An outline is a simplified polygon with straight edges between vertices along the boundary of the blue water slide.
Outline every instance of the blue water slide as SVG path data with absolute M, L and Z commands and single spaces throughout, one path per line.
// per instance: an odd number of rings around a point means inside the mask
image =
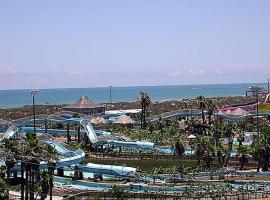
M 119 177 L 121 177 L 130 178 L 135 176 L 136 168 L 130 167 L 121 166 L 109 165 L 97 164 L 89 163 L 86 165 L 75 165 L 78 166 L 79 171 L 84 172 L 99 174 L 112 175 Z
M 66 148 L 62 145 L 56 141 L 52 140 L 46 140 L 45 143 L 55 148 L 57 152 L 61 154 L 63 157 L 56 161 L 56 167 L 61 168 L 72 165 L 81 163 L 84 159 L 85 157 L 85 153 L 84 151 L 80 149 L 75 151 L 71 151 Z M 46 162 L 41 162 L 41 165 L 46 165 Z
M 4 133 L 0 139 L 0 142 L 5 139 L 8 139 L 13 137 L 19 130 L 19 128 L 15 126 L 10 126 L 12 127 L 9 127 L 5 133 Z
M 115 140 L 108 141 L 108 144 L 118 146 L 130 148 L 136 148 L 149 149 L 153 149 L 155 144 L 151 142 L 147 142 L 135 141 L 124 141 L 116 140 Z

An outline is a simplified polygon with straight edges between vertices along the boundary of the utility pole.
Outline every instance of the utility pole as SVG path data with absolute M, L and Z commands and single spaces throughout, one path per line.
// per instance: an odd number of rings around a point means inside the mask
M 32 89 L 34 90 L 31 90 L 32 99 L 33 113 L 34 127 L 34 134 L 36 134 L 36 123 L 35 108 L 35 96 L 38 92 L 38 90 L 36 89 Z
M 110 99 L 110 103 L 112 106 L 112 87 L 114 86 L 109 85 Z
M 268 93 L 270 93 L 270 79 L 267 79 L 268 85 Z

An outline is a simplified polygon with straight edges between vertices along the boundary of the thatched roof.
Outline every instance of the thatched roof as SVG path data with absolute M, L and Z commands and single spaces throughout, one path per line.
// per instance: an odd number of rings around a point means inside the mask
M 86 96 L 82 96 L 75 104 L 72 104 L 68 106 L 65 107 L 68 108 L 72 108 L 79 109 L 86 108 L 90 108 L 105 107 L 105 106 L 98 104 L 97 104 L 92 101 Z
M 235 116 L 244 116 L 249 114 L 249 113 L 241 108 L 237 108 L 231 112 L 230 115 Z
M 97 117 L 90 120 L 92 121 L 89 121 L 93 124 L 106 124 L 107 122 L 107 120 L 102 117 Z
M 112 123 L 114 124 L 134 124 L 135 122 L 132 118 L 126 115 L 121 115 L 123 116 L 120 116 L 117 120 Z

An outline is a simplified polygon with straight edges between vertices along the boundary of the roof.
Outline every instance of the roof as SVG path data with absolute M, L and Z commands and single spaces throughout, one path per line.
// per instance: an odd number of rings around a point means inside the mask
M 241 108 L 237 108 L 228 114 L 231 114 L 229 115 L 236 116 L 244 116 L 249 114 L 249 113 Z
M 105 107 L 105 106 L 98 104 L 97 104 L 92 101 L 86 96 L 82 96 L 75 104 L 71 104 L 71 105 L 64 107 L 67 108 L 74 108 L 79 109 L 88 108 L 92 108 Z
M 102 117 L 97 117 L 92 119 L 91 119 L 90 123 L 95 124 L 105 124 L 108 122 Z
M 114 115 L 129 114 L 133 114 L 140 113 L 141 111 L 141 109 L 128 109 L 126 110 L 110 110 L 105 112 L 105 114 L 110 115 Z
M 126 115 L 121 115 L 123 116 L 120 116 L 117 120 L 112 123 L 116 124 L 134 124 L 135 122 L 132 118 Z

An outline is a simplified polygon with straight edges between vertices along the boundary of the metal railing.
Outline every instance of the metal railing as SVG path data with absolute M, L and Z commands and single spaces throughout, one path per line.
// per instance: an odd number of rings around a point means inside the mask
M 224 194 L 204 194 L 196 195 L 189 194 L 191 195 L 185 195 L 180 193 L 172 194 L 167 194 L 151 193 L 153 194 L 145 193 L 131 193 L 123 194 L 123 196 L 118 195 L 118 197 L 111 192 L 100 192 L 93 191 L 89 192 L 86 192 L 70 196 L 67 196 L 62 199 L 67 200 L 89 200 L 93 199 L 98 200 L 96 199 L 103 200 L 118 199 L 125 200 L 123 199 L 136 200 L 142 199 L 147 200 L 161 200 L 159 199 L 166 200 L 215 200 L 239 200 L 260 199 L 264 198 L 269 200 L 270 196 L 270 192 L 268 191 L 254 191 L 236 192 Z

